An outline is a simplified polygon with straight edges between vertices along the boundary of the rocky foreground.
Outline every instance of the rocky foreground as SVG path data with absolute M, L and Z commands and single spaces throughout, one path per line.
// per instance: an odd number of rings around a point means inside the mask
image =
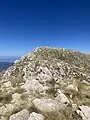
M 33 51 L 30 53 L 24 56 L 5 72 L 3 78 L 0 82 L 0 120 L 90 120 L 90 55 L 76 51 L 63 49 L 59 49 L 43 47 L 42 48 L 38 48 Z

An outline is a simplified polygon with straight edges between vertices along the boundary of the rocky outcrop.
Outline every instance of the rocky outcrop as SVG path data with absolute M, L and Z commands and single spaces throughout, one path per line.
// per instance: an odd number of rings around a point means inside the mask
M 36 120 L 36 115 L 37 117 L 38 115 L 40 120 L 46 119 L 44 120 L 55 120 L 57 115 L 57 119 L 70 120 L 84 120 L 83 113 L 84 112 L 88 119 L 88 110 L 84 111 L 86 109 L 85 105 L 86 106 L 90 109 L 90 55 L 71 50 L 61 49 L 42 47 L 43 48 L 39 48 L 24 56 L 14 64 L 14 65 L 7 69 L 4 75 L 2 80 L 0 82 L 0 120 L 14 120 L 13 116 L 16 116 L 15 120 L 24 120 L 24 119 L 20 117 L 16 117 L 22 113 L 22 110 L 28 110 L 29 114 L 28 118 L 26 116 L 25 120 L 27 119 L 34 119 L 33 117 L 34 115 Z M 81 110 L 80 106 L 84 106 L 85 107 Z

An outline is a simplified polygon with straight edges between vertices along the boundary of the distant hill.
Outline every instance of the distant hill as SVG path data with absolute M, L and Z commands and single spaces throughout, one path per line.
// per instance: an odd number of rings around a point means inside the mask
M 18 59 L 20 59 L 20 57 L 18 56 L 0 56 L 0 62 L 13 62 Z
M 13 62 L 0 62 L 0 70 L 6 70 L 9 66 L 13 65 Z
M 0 56 L 0 70 L 6 70 L 9 66 L 13 65 L 14 61 L 18 59 L 20 59 L 20 57 L 10 57 L 12 56 L 8 57 L 4 56 Z

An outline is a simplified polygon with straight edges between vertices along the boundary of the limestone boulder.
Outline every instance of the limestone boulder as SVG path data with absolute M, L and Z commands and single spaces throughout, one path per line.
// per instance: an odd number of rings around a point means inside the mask
M 29 119 L 27 120 L 44 120 L 44 116 L 41 114 L 37 114 L 39 113 L 32 112 L 30 115 Z
M 38 83 L 40 82 L 34 79 L 32 80 L 27 80 L 26 83 L 21 87 L 24 88 L 27 92 L 31 91 L 35 91 L 40 92 L 41 91 L 43 87 L 42 84 Z
M 63 104 L 61 104 L 58 102 L 52 99 L 35 99 L 34 98 L 33 103 L 37 109 L 43 112 L 55 112 L 63 109 L 64 108 Z
M 61 103 L 63 104 L 67 104 L 67 105 L 71 102 L 69 100 L 62 91 L 58 90 L 57 94 L 58 94 L 56 98 L 55 96 L 55 100 L 56 100 Z
M 29 116 L 29 111 L 25 109 L 23 109 L 23 110 L 15 114 L 11 115 L 9 120 L 28 120 Z

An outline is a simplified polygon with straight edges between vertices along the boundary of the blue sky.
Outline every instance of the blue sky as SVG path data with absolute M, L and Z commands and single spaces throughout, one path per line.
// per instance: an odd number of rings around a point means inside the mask
M 0 56 L 21 56 L 35 48 L 41 46 L 45 46 L 69 48 L 82 51 L 83 52 L 89 52 L 90 54 L 90 4 L 89 0 L 0 0 Z

